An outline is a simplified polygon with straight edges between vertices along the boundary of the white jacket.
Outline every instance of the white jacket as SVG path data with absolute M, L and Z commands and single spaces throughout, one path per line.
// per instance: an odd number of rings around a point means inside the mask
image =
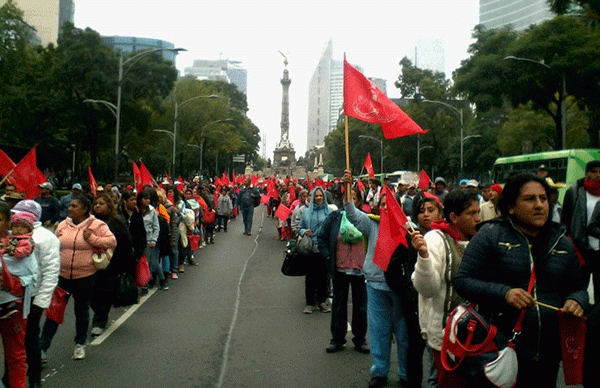
M 35 222 L 32 237 L 35 242 L 34 253 L 38 263 L 38 271 L 36 285 L 34 292 L 35 297 L 33 303 L 42 309 L 46 309 L 50 304 L 53 292 L 58 282 L 58 278 L 60 270 L 60 243 L 57 237 L 51 232 L 42 226 L 41 222 Z
M 444 304 L 446 299 L 447 283 L 446 275 L 447 261 L 447 250 L 442 232 L 439 230 L 433 230 L 425 234 L 424 238 L 426 242 L 428 250 L 428 258 L 423 258 L 419 254 L 412 278 L 413 283 L 419 295 L 419 322 L 421 327 L 421 331 L 426 337 L 429 346 L 434 349 L 440 351 L 441 347 L 445 322 L 443 322 L 444 316 Z

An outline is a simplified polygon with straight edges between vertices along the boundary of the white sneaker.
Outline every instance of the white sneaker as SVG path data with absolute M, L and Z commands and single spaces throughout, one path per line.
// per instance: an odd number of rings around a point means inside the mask
M 84 345 L 76 344 L 74 349 L 74 353 L 73 354 L 72 359 L 76 360 L 80 360 L 85 358 L 85 347 Z
M 102 328 L 98 327 L 93 327 L 91 330 L 91 335 L 96 336 L 98 336 L 102 334 L 104 330 Z

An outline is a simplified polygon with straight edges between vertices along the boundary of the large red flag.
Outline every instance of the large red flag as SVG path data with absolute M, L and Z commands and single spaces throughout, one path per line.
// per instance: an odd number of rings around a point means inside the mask
M 132 162 L 133 173 L 136 189 L 138 193 L 142 191 L 143 187 L 142 179 L 140 170 L 135 162 Z
M 16 187 L 17 191 L 25 193 L 25 199 L 32 199 L 38 196 L 40 192 L 40 190 L 38 185 L 47 181 L 47 180 L 41 171 L 37 168 L 36 155 L 36 149 L 34 146 L 26 155 L 14 168 L 12 175 L 9 179 Z
M 310 193 L 313 189 L 314 188 L 310 178 L 307 174 L 306 182 L 307 188 Z
M 375 175 L 372 162 L 370 155 L 368 152 L 364 162 L 364 167 L 367 171 L 370 177 L 373 178 Z
M 155 181 L 154 179 L 142 161 L 140 161 L 140 165 L 139 169 L 141 174 L 142 186 L 148 185 L 153 186 L 157 186 Z
M 91 170 L 91 167 L 88 166 L 88 175 L 90 187 L 90 193 L 94 196 L 96 196 L 97 192 L 97 186 L 98 188 L 97 182 L 94 177 Z
M 423 170 L 421 170 L 418 184 L 418 188 L 424 191 L 429 188 L 430 182 L 431 184 L 431 180 L 427 173 Z
M 278 207 L 274 215 L 282 221 L 286 221 L 289 216 L 292 213 L 291 210 L 282 203 L 278 206 Z
M 14 169 L 16 165 L 7 154 L 0 150 L 0 176 L 5 177 Z
M 381 195 L 386 197 L 386 209 L 380 208 L 380 221 L 379 228 L 375 250 L 373 258 L 373 263 L 386 271 L 392 255 L 400 243 L 408 248 L 406 237 L 407 230 L 405 226 L 407 219 L 401 207 L 396 200 L 393 191 L 387 186 L 383 186 Z
M 224 172 L 223 173 L 221 179 L 222 184 L 226 186 L 228 186 L 230 185 L 230 181 L 228 176 L 229 175 Z
M 344 113 L 349 116 L 356 118 L 362 121 L 381 125 L 384 136 L 387 139 L 424 133 L 428 132 L 419 127 L 414 121 L 393 102 L 376 86 L 361 73 L 348 63 L 344 57 Z

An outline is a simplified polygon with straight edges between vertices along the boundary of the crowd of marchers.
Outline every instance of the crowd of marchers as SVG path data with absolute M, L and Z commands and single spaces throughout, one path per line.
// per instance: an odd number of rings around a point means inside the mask
M 164 291 L 185 272 L 186 265 L 195 265 L 193 252 L 215 242 L 215 233 L 228 230 L 228 222 L 237 215 L 238 209 L 249 219 L 248 198 L 253 205 L 258 193 L 247 181 L 244 185 L 215 186 L 196 181 L 190 184 L 180 182 L 143 187 L 138 191 L 129 186 L 120 189 L 110 184 L 97 187 L 93 195 L 78 183 L 72 184 L 72 192 L 61 198 L 55 198 L 51 182 L 40 184 L 40 195 L 32 200 L 24 200 L 11 183 L 5 184 L 5 192 L 0 198 L 0 254 L 2 265 L 0 299 L 0 333 L 4 345 L 5 371 L 2 380 L 5 387 L 18 388 L 25 387 L 28 379 L 30 387 L 40 387 L 42 369 L 51 355 L 51 343 L 62 321 L 54 313 L 59 292 L 74 300 L 75 328 L 73 360 L 85 359 L 85 347 L 90 337 L 101 336 L 109 324 L 109 314 L 113 306 L 124 306 L 137 303 L 139 295 L 147 294 L 154 287 Z M 149 281 L 139 285 L 141 263 L 146 263 L 150 273 Z M 129 301 L 123 303 L 124 291 L 128 291 Z M 98 264 L 103 257 L 108 266 Z M 93 314 L 90 322 L 90 308 Z
M 479 312 L 507 338 L 511 339 L 518 316 L 522 313 L 520 334 L 513 341 L 518 363 L 517 387 L 556 387 L 561 359 L 560 332 L 556 310 L 577 317 L 587 316 L 587 336 L 582 380 L 585 387 L 597 386 L 598 376 L 594 346 L 598 341 L 598 312 L 594 291 L 600 278 L 600 160 L 587 163 L 585 176 L 567 190 L 561 205 L 557 188 L 543 164 L 537 170 L 513 175 L 502 185 L 465 179 L 450 188 L 441 176 L 421 190 L 412 182 L 370 179 L 354 180 L 348 170 L 342 178 L 313 187 L 311 181 L 281 180 L 275 185 L 276 191 L 269 190 L 268 214 L 275 218 L 279 239 L 299 241 L 307 238 L 312 240 L 312 251 L 302 256 L 306 266 L 304 314 L 331 313 L 331 341 L 325 348 L 326 353 L 337 353 L 345 349 L 347 340 L 349 291 L 351 286 L 351 332 L 354 349 L 372 357 L 368 387 L 387 387 L 393 339 L 396 343 L 398 366 L 397 374 L 399 387 L 481 387 L 487 384 L 444 367 L 441 361 L 442 340 L 449 315 L 462 302 L 476 303 Z M 385 270 L 374 262 L 378 240 L 389 238 L 380 234 L 381 209 L 386 209 L 393 200 L 407 217 L 407 246 L 399 243 Z M 286 218 L 278 213 L 281 203 L 290 210 Z M 431 368 L 424 371 L 423 360 L 428 358 Z M 350 187 L 350 195 L 345 195 L 345 187 Z

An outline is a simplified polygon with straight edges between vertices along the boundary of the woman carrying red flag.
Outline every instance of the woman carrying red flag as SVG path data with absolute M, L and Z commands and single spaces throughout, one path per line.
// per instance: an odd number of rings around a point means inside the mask
M 518 372 L 517 387 L 555 387 L 561 354 L 557 313 L 553 310 L 538 303 L 559 307 L 563 313 L 581 317 L 588 304 L 587 283 L 579 265 L 577 255 L 571 242 L 565 235 L 565 227 L 549 220 L 548 184 L 544 179 L 532 174 L 520 174 L 509 178 L 503 190 L 498 205 L 502 216 L 484 224 L 465 250 L 454 284 L 459 295 L 479 305 L 480 313 L 490 319 L 507 338 L 511 338 L 513 328 L 521 309 L 526 309 L 521 332 L 514 342 L 518 360 Z M 535 274 L 535 285 L 531 294 L 526 291 L 533 270 Z

